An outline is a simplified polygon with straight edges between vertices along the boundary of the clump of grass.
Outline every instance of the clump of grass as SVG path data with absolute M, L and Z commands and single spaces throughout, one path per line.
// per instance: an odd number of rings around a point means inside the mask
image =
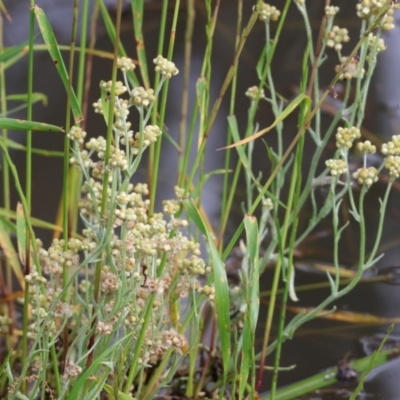
M 174 199 L 162 201 L 162 211 L 155 208 L 162 140 L 168 133 L 164 125 L 169 82 L 179 71 L 173 62 L 174 34 L 170 38 L 167 51 L 163 52 L 168 1 L 163 1 L 160 26 L 159 53 L 168 53 L 167 59 L 160 55 L 154 58 L 156 77 L 151 88 L 143 34 L 143 2 L 132 2 L 132 15 L 137 45 L 138 69 L 119 41 L 123 1 L 119 0 L 115 26 L 101 0 L 98 5 L 109 35 L 115 44 L 109 81 L 100 82 L 100 98 L 92 106 L 105 120 L 105 134 L 89 140 L 83 126 L 83 78 L 87 50 L 81 45 L 77 88 L 71 85 L 74 67 L 73 58 L 67 71 L 47 16 L 37 6 L 31 9 L 30 52 L 30 74 L 33 61 L 33 26 L 35 17 L 67 91 L 66 129 L 33 121 L 29 111 L 26 121 L 0 118 L 4 134 L 0 143 L 4 156 L 4 186 L 6 195 L 1 222 L 1 244 L 7 256 L 7 274 L 18 277 L 24 297 L 23 321 L 13 320 L 6 311 L 1 320 L 4 334 L 10 333 L 0 384 L 10 398 L 33 398 L 88 399 L 102 398 L 149 399 L 158 396 L 183 396 L 187 398 L 256 398 L 263 379 L 267 354 L 274 352 L 270 398 L 276 398 L 282 345 L 305 323 L 320 316 L 323 309 L 358 285 L 363 273 L 379 259 L 378 250 L 389 193 L 395 179 L 400 175 L 400 139 L 396 136 L 380 148 L 384 158 L 379 168 L 368 166 L 368 155 L 376 152 L 376 146 L 369 141 L 360 142 L 367 93 L 378 53 L 385 48 L 379 32 L 393 28 L 393 9 L 399 6 L 389 0 L 382 6 L 360 3 L 356 11 L 362 20 L 360 38 L 351 52 L 342 56 L 343 44 L 350 41 L 347 30 L 333 24 L 339 7 L 327 5 L 316 45 L 304 0 L 294 1 L 302 17 L 308 41 L 302 62 L 302 75 L 298 94 L 290 103 L 276 91 L 271 66 L 291 2 L 287 0 L 282 10 L 258 0 L 243 30 L 241 24 L 242 1 L 238 1 L 237 41 L 233 61 L 213 106 L 210 98 L 211 54 L 219 3 L 205 2 L 207 46 L 193 113 L 188 115 L 188 88 L 184 93 L 181 112 L 187 119 L 181 125 L 179 144 L 169 138 L 180 151 Z M 6 129 L 51 130 L 65 133 L 62 217 L 57 229 L 62 231 L 46 249 L 35 236 L 34 225 L 46 226 L 30 216 L 30 185 L 23 189 L 9 151 L 14 145 L 9 139 Z M 334 275 L 328 275 L 330 294 L 312 310 L 304 310 L 285 325 L 285 311 L 288 300 L 296 301 L 294 262 L 294 250 L 328 214 L 332 218 Z M 205 171 L 204 155 L 221 102 L 231 84 L 233 88 L 226 151 L 222 199 L 220 229 L 214 233 L 201 205 L 203 188 L 213 171 Z M 235 114 L 236 102 L 242 95 L 235 92 L 238 60 L 249 34 L 258 20 L 264 24 L 266 43 L 256 67 L 259 82 L 245 93 L 250 102 L 244 135 L 239 130 Z M 339 218 L 344 198 L 350 203 L 349 211 L 360 232 L 359 255 L 355 277 L 343 287 L 340 277 L 339 243 L 346 226 Z M 367 250 L 365 195 L 386 168 L 389 182 L 380 206 L 378 229 L 372 248 Z M 254 345 L 259 312 L 259 279 L 271 261 L 275 266 L 261 353 L 256 355 Z M 266 143 L 266 154 L 272 167 L 266 178 L 252 171 L 254 140 L 273 129 L 278 137 L 275 149 Z M 241 171 L 246 177 L 246 200 L 243 205 L 244 219 L 227 244 L 223 241 Z M 321 123 L 324 102 L 340 79 L 345 85 L 344 97 L 327 130 Z M 333 48 L 338 59 L 330 85 L 322 91 L 318 79 L 329 48 Z M 258 130 L 257 112 L 260 102 L 269 102 L 275 120 L 271 126 Z M 299 131 L 285 150 L 283 136 L 287 117 L 296 115 Z M 271 328 L 278 300 L 278 285 L 284 279 L 277 338 L 271 342 Z M 188 18 L 184 75 L 188 85 L 193 18 Z M 8 197 L 10 175 L 14 181 L 22 204 L 12 213 Z M 149 151 L 148 183 L 135 181 L 145 151 Z M 300 231 L 299 214 L 308 201 L 313 207 L 308 227 Z M 355 142 L 363 165 L 350 174 L 349 157 Z M 225 260 L 235 252 L 241 266 L 233 274 L 225 269 Z M 308 169 L 304 171 L 306 135 L 315 147 Z M 17 48 L 0 58 L 0 79 L 4 79 L 4 67 L 21 49 Z M 335 134 L 336 150 L 330 160 L 323 160 L 322 153 Z M 16 326 L 21 326 L 22 339 L 14 352 L 10 342 Z M 17 232 L 21 268 L 15 251 L 8 237 L 10 232 Z M 329 190 L 321 205 L 316 199 L 316 191 L 323 185 Z M 27 140 L 27 170 L 31 169 L 32 144 Z M 233 172 L 229 169 L 233 150 L 237 151 L 238 161 Z M 175 3 L 172 31 L 176 31 L 179 2 Z M 196 158 L 190 163 L 191 146 L 197 141 Z M 194 2 L 188 2 L 188 16 L 194 16 Z M 32 90 L 29 86 L 28 106 L 33 106 Z M 199 239 L 203 236 L 206 246 L 202 255 Z M 73 21 L 72 43 L 74 44 L 77 19 Z M 77 215 L 85 228 L 77 232 Z M 355 88 L 355 100 L 349 100 L 350 88 Z M 359 195 L 355 195 L 355 181 L 359 186 Z M 133 127 L 132 113 L 138 122 Z

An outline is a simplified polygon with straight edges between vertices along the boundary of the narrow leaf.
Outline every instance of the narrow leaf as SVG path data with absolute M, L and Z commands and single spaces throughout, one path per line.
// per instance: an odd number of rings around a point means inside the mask
M 17 204 L 16 217 L 17 237 L 18 251 L 20 260 L 22 264 L 22 265 L 26 265 L 25 253 L 26 249 L 26 229 L 25 216 L 21 202 Z
M 24 49 L 28 46 L 28 42 L 25 42 L 19 45 L 15 46 L 14 46 L 6 50 L 1 54 L 0 55 L 0 62 L 5 62 L 13 57 L 19 53 L 25 52 Z
M 220 150 L 224 149 L 233 148 L 252 141 L 266 133 L 272 129 L 280 123 L 285 119 L 299 106 L 302 101 L 306 101 L 307 113 L 310 108 L 311 104 L 311 100 L 308 96 L 303 93 L 301 93 L 280 113 L 272 125 L 258 132 L 233 144 L 219 149 Z
M 231 134 L 232 134 L 233 140 L 234 142 L 238 142 L 240 141 L 239 130 L 237 123 L 237 121 L 236 116 L 232 115 L 228 117 L 228 122 Z M 249 169 L 249 165 L 250 165 L 248 158 L 245 151 L 241 146 L 237 146 L 237 150 L 239 157 L 244 169 Z
M 0 118 L 0 129 L 26 130 L 59 132 L 63 133 L 65 131 L 60 127 L 45 123 L 32 121 L 28 121 L 19 119 L 7 118 Z
M 11 241 L 10 235 L 10 231 L 6 222 L 0 217 L 0 247 L 2 250 L 19 283 L 22 289 L 24 286 L 24 278 L 16 251 Z
M 41 8 L 35 5 L 33 8 L 44 40 L 48 48 L 48 50 L 57 69 L 61 79 L 67 92 L 70 87 L 71 95 L 71 109 L 76 123 L 80 123 L 83 119 L 83 115 L 78 102 L 77 98 L 70 82 L 69 78 L 60 50 L 50 23 L 47 17 Z
M 31 98 L 32 104 L 41 101 L 43 105 L 47 106 L 48 102 L 48 98 L 44 93 L 38 92 L 33 92 Z M 24 93 L 25 94 L 15 94 L 7 95 L 6 98 L 9 101 L 16 101 L 27 102 L 28 100 L 28 95 Z
M 226 382 L 230 361 L 231 352 L 230 335 L 230 313 L 229 296 L 228 283 L 224 264 L 216 247 L 212 236 L 206 226 L 198 210 L 193 201 L 189 200 L 185 200 L 183 204 L 189 217 L 206 237 L 209 247 L 212 261 L 215 290 L 215 303 L 217 315 L 217 321 L 221 343 L 221 347 L 223 366 L 224 381 Z

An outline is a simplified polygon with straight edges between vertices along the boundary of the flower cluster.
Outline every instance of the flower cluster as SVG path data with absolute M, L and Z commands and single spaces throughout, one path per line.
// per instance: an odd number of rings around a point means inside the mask
M 341 72 L 339 79 L 344 80 L 348 80 L 352 78 L 363 77 L 365 73 L 365 70 L 359 68 L 359 63 L 358 59 L 354 57 L 348 62 L 347 63 L 348 57 L 341 57 L 341 63 L 340 65 L 336 65 L 335 70 L 337 72 Z
M 383 154 L 388 155 L 400 155 L 400 135 L 394 135 L 393 137 L 392 135 L 392 140 L 387 143 L 383 144 L 381 150 Z
M 361 0 L 356 6 L 357 14 L 360 18 L 369 20 L 371 18 L 377 15 L 382 12 L 383 6 L 384 8 L 386 2 L 381 0 Z M 400 5 L 396 2 L 391 2 L 390 8 L 385 15 L 383 15 L 381 23 L 382 29 L 386 30 L 390 30 L 394 28 L 394 24 L 393 13 L 394 9 L 399 9 Z
M 157 72 L 169 79 L 173 76 L 178 75 L 179 71 L 173 62 L 169 61 L 160 55 L 159 55 L 152 61 L 156 65 L 155 70 Z
M 392 140 L 387 143 L 382 144 L 381 152 L 385 155 L 388 155 L 385 159 L 384 164 L 385 168 L 389 170 L 389 174 L 392 179 L 397 179 L 400 175 L 400 135 L 392 135 Z
M 339 7 L 335 6 L 326 6 L 325 9 L 325 13 L 328 18 L 333 18 L 339 11 Z
M 368 46 L 371 48 L 376 49 L 377 52 L 381 52 L 385 50 L 387 48 L 383 39 L 378 37 L 372 33 L 371 32 L 368 36 Z
M 272 21 L 276 21 L 279 19 L 281 12 L 274 6 L 272 6 L 266 3 L 262 3 L 259 18 L 261 21 L 265 21 L 267 22 L 271 20 Z
M 146 89 L 142 87 L 137 87 L 132 90 L 131 94 L 130 103 L 136 106 L 140 106 L 147 107 L 152 103 L 154 102 L 156 98 L 154 94 L 154 90 L 152 89 Z
M 66 363 L 64 370 L 64 377 L 69 378 L 75 378 L 81 374 L 82 372 L 82 368 L 74 363 L 70 360 L 69 359 Z
M 118 82 L 115 82 L 115 95 L 118 96 L 122 95 L 123 94 L 127 91 L 127 87 L 120 81 L 116 81 Z M 109 82 L 102 81 L 100 84 L 101 89 L 102 89 L 110 93 L 111 93 L 112 89 L 112 81 L 107 81 Z
M 117 68 L 119 68 L 124 72 L 132 71 L 134 70 L 136 66 L 135 65 L 131 59 L 126 57 L 122 57 L 117 59 Z
M 385 160 L 385 168 L 389 170 L 389 174 L 392 179 L 397 179 L 400 175 L 400 156 L 388 156 Z
M 84 131 L 78 126 L 73 126 L 67 134 L 67 137 L 71 140 L 76 141 L 80 144 L 83 144 L 84 140 L 85 136 L 86 138 L 87 133 Z
M 361 137 L 361 133 L 359 129 L 355 127 L 347 128 L 340 127 L 337 129 L 336 138 L 336 145 L 338 149 L 342 149 L 351 148 L 353 144 L 353 141 Z
M 327 46 L 333 48 L 337 51 L 341 51 L 342 47 L 342 43 L 349 42 L 350 38 L 348 34 L 348 30 L 345 28 L 339 28 L 339 26 L 335 25 L 330 32 L 327 33 Z
M 214 301 L 215 297 L 215 288 L 212 286 L 205 285 L 204 287 L 199 287 L 197 290 L 198 292 L 207 296 L 210 301 Z
M 181 354 L 188 350 L 188 344 L 185 336 L 175 331 L 175 329 L 169 329 L 162 332 L 155 338 L 153 337 L 151 332 L 147 332 L 146 335 L 145 345 L 141 352 L 141 356 L 139 359 L 139 364 L 146 365 L 150 364 L 151 365 L 157 364 L 163 358 L 167 351 L 171 348 Z
M 357 149 L 363 154 L 374 154 L 376 151 L 376 146 L 371 144 L 372 143 L 368 140 L 364 142 L 359 142 L 357 145 Z
M 346 162 L 344 160 L 338 159 L 330 159 L 325 162 L 326 165 L 329 169 L 332 176 L 338 176 L 346 172 L 348 167 Z
M 255 86 L 251 86 L 253 87 L 248 88 L 245 94 L 246 96 L 255 101 L 265 97 L 265 94 L 263 89 L 259 89 L 259 87 Z
M 353 173 L 353 178 L 357 180 L 357 181 L 360 185 L 364 185 L 368 188 L 375 182 L 378 180 L 378 170 L 374 167 L 367 167 L 369 168 L 364 167 L 359 169 Z
M 396 8 L 398 9 L 400 6 L 399 4 L 392 4 L 392 8 L 388 10 L 388 12 L 383 16 L 382 21 L 382 28 L 384 31 L 388 31 L 394 29 L 395 27 L 394 19 L 393 14 L 393 9 Z

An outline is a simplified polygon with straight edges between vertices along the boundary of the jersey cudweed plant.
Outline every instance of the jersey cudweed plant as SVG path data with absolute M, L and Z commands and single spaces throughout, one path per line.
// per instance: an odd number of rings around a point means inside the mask
M 8 339 L 4 345 L 7 355 L 0 369 L 0 395 L 10 399 L 145 399 L 162 398 L 217 399 L 297 398 L 303 394 L 301 382 L 287 398 L 278 387 L 281 348 L 302 325 L 326 312 L 333 302 L 357 286 L 363 274 L 381 257 L 379 246 L 390 189 L 400 174 L 400 135 L 379 147 L 362 137 L 367 94 L 378 53 L 387 49 L 380 33 L 394 28 L 393 11 L 399 7 L 398 2 L 367 0 L 357 3 L 353 12 L 361 19 L 359 38 L 351 38 L 348 29 L 334 23 L 341 9 L 333 4 L 325 7 L 320 34 L 315 42 L 307 10 L 308 0 L 284 0 L 280 6 L 257 1 L 244 28 L 238 23 L 234 59 L 214 104 L 210 92 L 212 69 L 211 51 L 214 38 L 218 4 L 205 0 L 207 45 L 192 114 L 187 111 L 187 87 L 183 91 L 181 135 L 177 143 L 164 124 L 170 80 L 178 75 L 173 54 L 179 2 L 163 1 L 159 52 L 169 55 L 154 58 L 155 82 L 151 86 L 142 29 L 145 13 L 143 1 L 132 1 L 132 16 L 137 44 L 137 61 L 129 58 L 120 40 L 122 1 L 118 0 L 116 24 L 112 21 L 102 0 L 98 2 L 101 14 L 115 48 L 110 80 L 99 82 L 100 97 L 93 105 L 95 112 L 104 118 L 104 133 L 95 137 L 83 126 L 83 79 L 73 88 L 74 63 L 67 71 L 51 27 L 43 11 L 36 7 L 30 8 L 67 90 L 68 108 L 65 129 L 32 121 L 32 87 L 28 85 L 28 116 L 26 122 L 0 116 L 1 144 L 6 175 L 13 178 L 21 203 L 14 214 L 6 200 L 1 215 L 1 242 L 6 258 L 7 275 L 16 277 L 22 290 L 22 319 L 5 307 L 0 310 L 0 333 Z M 62 231 L 47 247 L 36 237 L 33 226 L 50 227 L 31 217 L 31 185 L 22 188 L 13 160 L 12 143 L 5 129 L 27 130 L 27 169 L 31 169 L 31 130 L 51 130 L 65 133 L 62 220 L 55 228 Z M 332 219 L 332 260 L 335 272 L 327 275 L 331 292 L 311 310 L 304 310 L 285 324 L 287 302 L 297 301 L 294 250 L 326 218 Z M 298 95 L 290 102 L 278 92 L 271 67 L 290 6 L 298 9 L 308 41 L 304 54 Z M 205 149 L 227 88 L 232 87 L 226 148 L 220 156 L 226 158 L 221 196 L 221 216 L 218 229 L 212 229 L 201 203 L 205 184 L 213 173 L 204 162 Z M 256 67 L 258 81 L 243 94 L 235 92 L 240 54 L 255 24 L 264 24 L 265 44 Z M 155 207 L 162 142 L 168 139 L 178 150 L 178 170 L 171 173 L 175 199 L 163 199 L 160 211 Z M 359 259 L 353 280 L 342 285 L 339 243 L 349 222 L 359 225 Z M 372 247 L 367 247 L 366 217 L 364 207 L 365 195 L 383 174 L 388 176 Z M 266 177 L 253 170 L 254 140 L 269 131 L 276 136 L 276 145 L 264 144 L 271 168 Z M 240 173 L 245 176 L 246 188 L 242 223 L 232 232 L 226 232 Z M 274 267 L 266 322 L 258 321 L 260 298 L 259 281 L 268 264 Z M 344 94 L 328 124 L 323 124 L 324 102 L 335 94 L 338 80 L 344 84 Z M 185 77 L 190 76 L 191 36 L 195 4 L 187 2 L 187 56 L 182 67 Z M 259 131 L 259 102 L 267 103 L 275 119 L 272 125 Z M 13 67 L 14 52 L 5 53 L 0 46 L 0 85 L 4 83 L 4 69 Z M 244 95 L 250 100 L 247 119 L 238 124 L 235 108 Z M 327 59 L 334 60 L 329 87 L 322 88 L 319 81 Z M 287 119 L 296 118 L 298 131 L 290 144 L 284 139 Z M 165 40 L 167 11 L 169 4 L 175 11 L 169 43 Z M 138 180 L 138 168 L 144 164 L 143 153 L 148 152 L 148 182 Z M 312 213 L 307 226 L 300 227 L 299 216 L 308 203 Z M 262 322 L 264 331 L 261 349 L 257 353 L 255 332 Z M 31 18 L 29 55 L 37 49 L 34 44 L 34 18 Z M 276 338 L 271 337 L 272 324 L 276 312 L 280 312 Z M 381 165 L 371 165 L 370 156 L 381 150 Z M 17 235 L 19 258 L 8 237 L 11 232 Z M 352 221 L 341 220 L 345 199 Z M 91 52 L 82 45 L 78 51 L 83 60 Z M 326 160 L 328 144 L 336 141 L 336 148 Z M 335 381 L 331 380 L 316 381 L 314 390 Z M 306 141 L 313 145 L 312 157 L 305 154 Z M 69 53 L 72 60 L 76 49 L 72 39 Z M 33 57 L 29 57 L 29 75 L 32 80 Z M 270 389 L 267 395 L 258 394 L 262 385 Z M 79 230 L 73 217 L 78 215 L 83 228 Z M 238 158 L 232 170 L 231 160 L 234 151 Z M 85 71 L 85 63 L 79 63 L 78 75 Z M 4 180 L 4 191 L 8 194 L 9 178 Z M 278 297 L 278 288 L 283 279 L 283 294 Z M 196 142 L 196 159 L 189 161 Z M 238 0 L 239 10 L 250 5 Z M 326 192 L 322 199 L 318 194 L 322 187 Z M 8 113 L 2 101 L 2 116 Z

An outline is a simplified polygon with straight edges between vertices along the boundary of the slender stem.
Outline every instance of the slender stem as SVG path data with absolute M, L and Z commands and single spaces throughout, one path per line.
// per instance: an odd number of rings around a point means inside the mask
M 28 121 L 32 120 L 32 104 L 33 82 L 33 68 L 34 58 L 33 46 L 34 40 L 35 18 L 33 7 L 35 4 L 35 0 L 30 0 L 29 31 L 28 71 L 27 102 L 27 119 Z M 31 192 L 32 170 L 32 131 L 28 130 L 26 138 L 26 179 L 25 190 L 27 214 L 24 216 L 28 219 L 30 217 L 31 207 Z M 28 347 L 28 340 L 27 336 L 28 332 L 29 314 L 29 284 L 25 283 L 23 319 L 22 353 L 21 358 L 22 366 L 26 363 Z M 26 247 L 25 252 L 26 256 L 25 275 L 30 275 L 30 262 L 31 258 L 30 253 L 31 238 L 28 232 L 26 239 Z M 22 393 L 25 394 L 27 389 L 26 381 L 23 381 L 21 389 Z
M 103 181 L 103 185 L 101 203 L 101 220 L 105 220 L 106 210 L 108 199 L 109 176 L 110 174 L 107 168 L 107 164 L 111 154 L 111 143 L 113 135 L 113 125 L 115 101 L 115 92 L 117 72 L 117 62 L 119 51 L 121 25 L 121 21 L 123 0 L 118 0 L 117 6 L 116 29 L 116 36 L 114 46 L 114 56 L 112 68 L 112 81 L 110 99 L 109 112 L 107 116 L 108 122 L 107 127 L 106 148 L 104 160 L 105 170 Z M 103 265 L 103 261 L 99 260 L 96 264 L 94 280 L 94 299 L 97 304 L 99 296 L 101 269 Z M 94 346 L 95 340 L 95 334 L 93 333 L 89 341 L 88 349 L 90 349 Z M 93 352 L 91 352 L 87 359 L 87 368 L 92 364 L 93 356 Z M 108 222 L 112 221 L 112 216 L 110 215 L 108 219 Z M 93 321 L 92 328 L 96 323 L 96 318 Z M 110 230 L 106 229 L 106 235 Z
M 150 214 L 154 208 L 155 199 L 155 195 L 156 194 L 152 195 L 153 187 L 157 181 L 157 177 L 153 177 L 156 172 L 154 170 L 154 166 L 158 161 L 155 160 L 156 156 L 156 144 L 150 144 L 149 155 L 147 173 L 147 181 L 149 186 L 150 196 Z M 163 54 L 164 46 L 164 37 L 166 29 L 166 25 L 168 6 L 168 0 L 163 0 L 162 7 L 160 22 L 160 28 L 158 42 L 158 47 L 157 52 L 161 55 Z M 156 125 L 158 121 L 158 112 L 159 102 L 157 98 L 156 99 L 153 106 L 152 115 L 152 124 Z M 160 74 L 155 74 L 154 83 L 155 88 L 159 87 L 160 81 L 161 79 Z M 162 139 L 160 137 L 157 142 L 158 142 Z M 158 125 L 162 128 L 161 124 Z

